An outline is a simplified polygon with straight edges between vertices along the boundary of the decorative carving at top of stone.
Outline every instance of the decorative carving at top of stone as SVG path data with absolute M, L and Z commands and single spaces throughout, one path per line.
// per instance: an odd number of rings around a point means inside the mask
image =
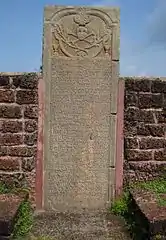
M 96 57 L 100 57 L 111 56 L 112 34 L 113 23 L 110 17 L 107 13 L 103 11 L 98 9 L 86 8 L 80 7 L 82 8 L 68 8 L 62 9 L 56 12 L 52 17 L 50 21 L 52 28 L 52 56 L 60 56 L 71 57 L 71 58 L 75 57 L 79 57 L 83 58 L 88 57 L 92 58 Z

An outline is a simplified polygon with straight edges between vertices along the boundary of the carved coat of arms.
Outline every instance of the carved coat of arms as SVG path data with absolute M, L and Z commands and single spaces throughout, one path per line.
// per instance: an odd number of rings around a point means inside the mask
M 88 13 L 85 8 L 81 8 L 75 12 L 68 14 L 64 15 L 59 21 L 55 21 L 55 23 L 52 23 L 52 55 L 54 56 L 79 57 L 93 57 L 109 55 L 111 54 L 112 31 L 110 22 L 106 21 L 104 17 L 100 17 L 100 14 L 98 15 L 92 12 Z

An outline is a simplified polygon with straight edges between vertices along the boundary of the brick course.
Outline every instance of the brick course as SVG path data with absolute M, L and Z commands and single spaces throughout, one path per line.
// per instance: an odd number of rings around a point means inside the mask
M 35 175 L 36 153 L 38 122 L 38 96 L 37 92 L 38 88 L 38 78 L 37 74 L 31 73 L 27 74 L 0 75 L 0 182 L 4 182 L 12 187 L 16 186 L 21 187 L 30 187 L 32 192 L 34 192 Z
M 166 98 L 166 82 L 158 78 L 154 79 L 146 78 L 147 79 L 133 78 L 123 78 L 125 82 L 125 92 L 124 127 L 124 141 L 125 145 L 124 148 L 125 152 L 124 171 L 124 178 L 125 182 L 129 180 L 133 181 L 144 180 L 152 179 L 161 176 L 166 176 L 166 116 L 165 112 Z

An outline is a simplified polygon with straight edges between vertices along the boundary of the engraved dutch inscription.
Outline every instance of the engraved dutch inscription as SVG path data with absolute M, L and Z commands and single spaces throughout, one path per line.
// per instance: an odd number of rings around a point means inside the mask
M 119 47 L 116 40 L 119 24 L 119 14 L 117 9 L 108 8 L 104 9 L 87 7 L 68 7 L 54 6 L 45 8 L 44 29 L 43 58 L 43 73 L 45 84 L 45 102 L 44 133 L 44 208 L 53 210 L 82 209 L 82 208 L 93 209 L 105 208 L 114 196 L 114 187 L 115 183 L 114 174 L 115 168 L 110 168 L 110 166 L 115 166 L 116 158 L 115 150 L 116 148 L 116 112 L 117 100 L 118 68 L 119 62 L 112 59 L 118 56 Z

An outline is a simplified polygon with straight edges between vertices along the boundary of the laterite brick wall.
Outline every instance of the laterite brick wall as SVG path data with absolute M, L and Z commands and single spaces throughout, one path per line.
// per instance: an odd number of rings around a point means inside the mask
M 27 187 L 31 189 L 31 196 L 35 196 L 36 165 L 37 157 L 38 118 L 39 113 L 38 96 L 38 84 L 40 75 L 32 73 L 24 74 L 10 74 L 0 74 L 0 183 L 4 182 L 10 187 Z M 153 179 L 159 176 L 166 176 L 166 81 L 159 79 L 127 78 L 120 78 L 125 82 L 124 117 L 124 180 L 136 181 L 141 180 Z M 38 172 L 39 182 L 42 178 L 42 173 Z
M 166 81 L 159 79 L 152 79 L 148 78 L 144 79 L 136 78 L 124 78 L 125 84 L 125 107 L 124 126 L 125 144 L 124 148 L 125 154 L 124 174 L 125 179 L 129 179 L 132 181 L 142 180 L 153 179 L 159 176 L 166 176 L 166 111 L 165 113 L 166 105 Z
M 33 193 L 35 189 L 35 174 L 36 154 L 38 122 L 38 94 L 37 90 L 38 82 L 38 76 L 33 73 L 28 74 L 1 74 L 0 77 L 0 183 L 4 182 L 10 187 L 30 187 Z

